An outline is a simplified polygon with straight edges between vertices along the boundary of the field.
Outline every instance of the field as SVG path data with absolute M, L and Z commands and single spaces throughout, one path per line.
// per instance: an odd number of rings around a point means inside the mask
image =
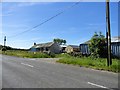
M 112 59 L 112 63 L 113 62 L 111 66 L 108 67 L 107 64 L 107 59 L 105 58 L 99 58 L 83 57 L 75 57 L 71 56 L 68 54 L 62 54 L 50 55 L 43 53 L 38 52 L 34 53 L 34 52 L 23 51 L 17 50 L 19 51 L 15 50 L 11 50 L 9 51 L 4 52 L 6 53 L 2 52 L 4 53 L 0 52 L 1 53 L 7 55 L 15 56 L 19 57 L 30 58 L 61 58 L 56 62 L 61 63 L 68 64 L 77 65 L 81 67 L 94 68 L 92 69 L 105 70 L 114 72 L 118 72 L 116 73 L 120 72 L 120 60 L 116 59 Z

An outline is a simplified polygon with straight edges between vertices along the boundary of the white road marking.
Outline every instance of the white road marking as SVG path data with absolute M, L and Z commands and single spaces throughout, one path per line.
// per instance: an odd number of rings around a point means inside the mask
M 20 64 L 25 65 L 31 67 L 35 67 L 33 66 L 28 64 L 22 63 Z
M 100 85 L 89 82 L 87 83 L 94 86 L 96 86 L 101 88 L 105 88 L 107 89 L 114 90 L 107 87 Z

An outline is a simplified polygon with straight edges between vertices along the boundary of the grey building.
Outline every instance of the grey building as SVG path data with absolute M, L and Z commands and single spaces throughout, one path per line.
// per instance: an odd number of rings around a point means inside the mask
M 115 56 L 120 57 L 120 37 L 113 37 L 111 40 L 111 53 Z M 90 41 L 87 41 L 87 42 L 80 44 L 80 52 L 83 54 L 90 54 L 89 47 Z M 107 47 L 107 44 L 106 45 Z
M 81 44 L 80 44 L 79 48 L 80 46 L 80 52 L 83 54 L 90 54 L 89 48 L 90 40 L 88 41 Z
M 44 43 L 38 44 L 34 43 L 34 47 L 33 45 L 30 49 L 30 51 L 35 52 L 40 52 L 51 53 L 55 53 L 56 54 L 61 52 L 61 48 L 59 44 L 54 42 L 47 42 L 49 43 Z
M 113 37 L 111 40 L 112 44 L 111 42 L 111 50 L 112 54 L 118 57 L 120 57 L 120 37 Z

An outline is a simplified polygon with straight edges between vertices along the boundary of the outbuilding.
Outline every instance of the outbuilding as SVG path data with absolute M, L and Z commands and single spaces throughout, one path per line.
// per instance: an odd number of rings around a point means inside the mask
M 76 52 L 80 52 L 79 46 L 75 45 L 68 45 L 65 49 L 66 52 L 69 53 Z

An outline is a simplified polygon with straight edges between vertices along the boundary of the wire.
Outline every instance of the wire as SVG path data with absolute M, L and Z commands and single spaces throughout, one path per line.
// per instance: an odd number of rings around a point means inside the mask
M 80 2 L 81 1 L 74 3 L 73 5 L 69 7 L 55 15 L 51 17 L 39 24 L 34 26 L 34 27 L 31 28 L 27 30 L 16 34 L 8 37 L 9 38 L 15 37 L 19 35 L 23 34 L 32 30 L 42 25 L 51 20 L 65 12 L 67 10 L 79 4 Z

